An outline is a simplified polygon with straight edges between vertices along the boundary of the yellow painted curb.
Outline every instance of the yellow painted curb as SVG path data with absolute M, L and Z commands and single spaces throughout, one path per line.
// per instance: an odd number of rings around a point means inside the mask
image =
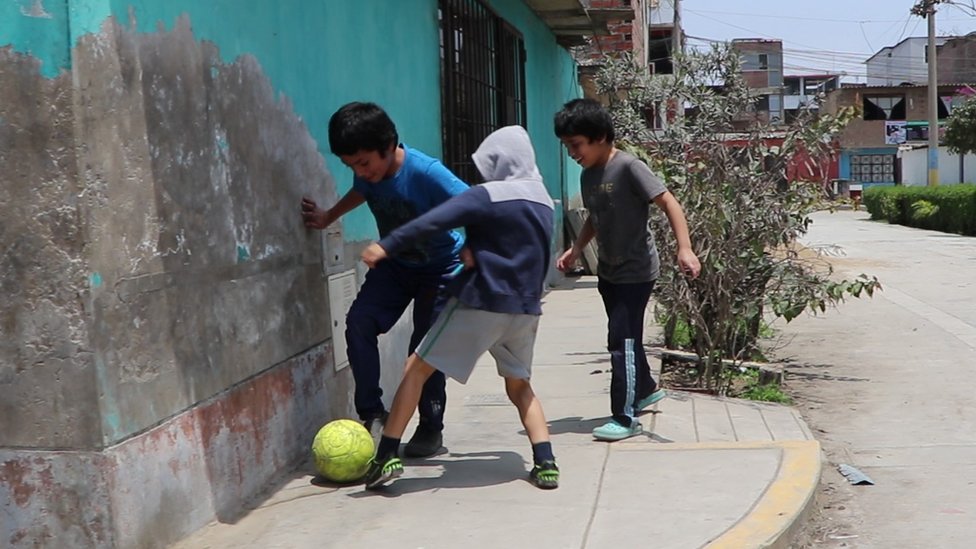
M 731 528 L 705 546 L 709 549 L 759 549 L 788 547 L 796 530 L 801 526 L 812 507 L 820 479 L 821 469 L 821 453 L 819 441 L 810 440 L 758 444 L 754 447 L 779 447 L 783 453 L 776 476 L 750 511 Z

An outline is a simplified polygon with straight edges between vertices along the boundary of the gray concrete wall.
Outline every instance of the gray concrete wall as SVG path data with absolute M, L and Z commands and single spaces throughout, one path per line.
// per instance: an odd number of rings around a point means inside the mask
M 92 447 L 101 440 L 93 355 L 89 336 L 90 316 L 85 306 L 89 269 L 86 251 L 89 230 L 84 221 L 84 184 L 80 181 L 74 131 L 73 99 L 70 73 L 50 79 L 40 77 L 38 60 L 5 48 L 0 49 L 0 297 L 0 446 L 59 447 Z

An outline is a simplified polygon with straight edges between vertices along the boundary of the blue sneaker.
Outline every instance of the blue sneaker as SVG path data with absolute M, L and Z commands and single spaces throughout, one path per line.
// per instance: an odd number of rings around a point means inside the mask
M 638 411 L 643 410 L 648 407 L 658 402 L 666 397 L 668 395 L 664 389 L 658 389 L 646 397 L 638 401 L 636 408 Z
M 612 420 L 604 425 L 593 429 L 592 433 L 595 439 L 603 441 L 617 441 L 641 434 L 643 432 L 642 425 L 635 418 L 630 427 L 625 427 L 616 421 Z

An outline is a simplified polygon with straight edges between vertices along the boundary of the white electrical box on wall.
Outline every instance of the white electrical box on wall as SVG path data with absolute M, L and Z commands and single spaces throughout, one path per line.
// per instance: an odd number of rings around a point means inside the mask
M 323 272 L 330 274 L 338 273 L 344 269 L 344 240 L 341 228 L 333 227 L 324 231 L 321 239 L 322 251 Z
M 346 316 L 356 296 L 357 290 L 357 274 L 355 269 L 351 269 L 328 277 L 328 286 L 332 327 L 333 350 L 335 370 L 340 370 L 348 366 L 347 349 L 345 336 L 346 324 Z

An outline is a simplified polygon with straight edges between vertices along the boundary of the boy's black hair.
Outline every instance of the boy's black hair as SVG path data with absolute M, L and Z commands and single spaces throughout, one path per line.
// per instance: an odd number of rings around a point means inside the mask
M 575 99 L 566 103 L 560 111 L 554 116 L 554 128 L 556 136 L 560 138 L 578 135 L 585 136 L 591 141 L 598 141 L 605 138 L 608 143 L 613 143 L 615 136 L 612 119 L 608 111 L 598 101 L 591 99 Z
M 328 128 L 330 148 L 333 154 L 340 156 L 352 155 L 360 151 L 376 151 L 385 156 L 390 147 L 398 145 L 399 139 L 395 125 L 384 110 L 374 103 L 353 102 L 345 105 L 335 112 L 330 119 Z

